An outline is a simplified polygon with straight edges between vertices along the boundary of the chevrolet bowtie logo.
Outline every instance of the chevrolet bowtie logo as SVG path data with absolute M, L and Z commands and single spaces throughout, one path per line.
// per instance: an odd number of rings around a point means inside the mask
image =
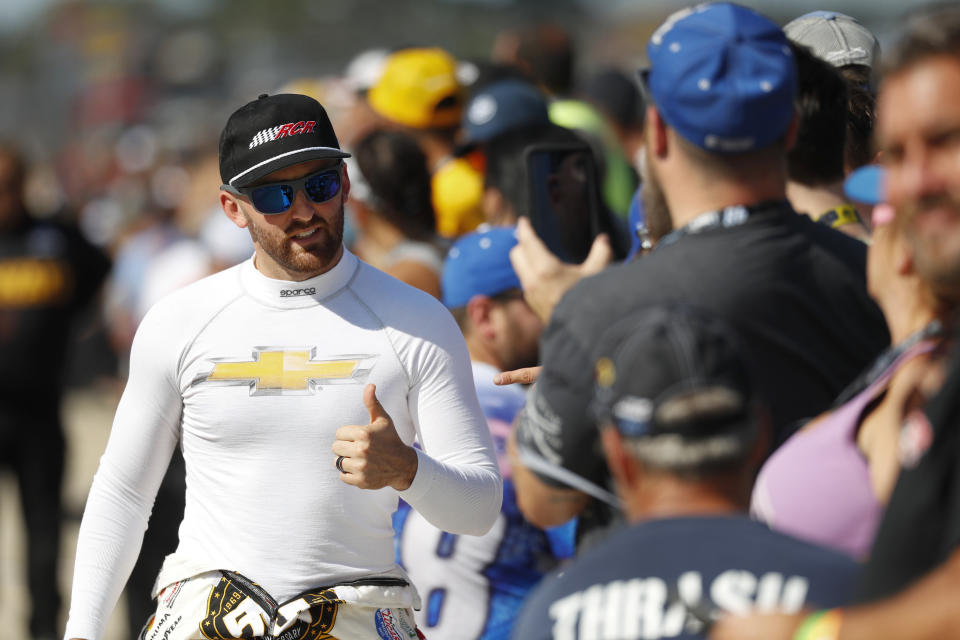
M 359 384 L 364 382 L 377 357 L 370 355 L 344 356 L 315 361 L 315 349 L 283 349 L 266 347 L 254 350 L 252 361 L 231 361 L 224 359 L 214 359 L 215 364 L 212 371 L 197 378 L 193 384 L 210 383 L 221 385 L 249 385 L 251 395 L 303 395 L 315 393 L 321 386 L 329 384 Z

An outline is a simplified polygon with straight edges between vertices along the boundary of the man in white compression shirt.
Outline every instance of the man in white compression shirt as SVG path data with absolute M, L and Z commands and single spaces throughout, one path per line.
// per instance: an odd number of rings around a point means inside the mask
M 253 259 L 179 290 L 154 306 L 143 320 L 132 347 L 129 379 L 89 496 L 80 531 L 66 638 L 99 639 L 137 556 L 155 494 L 174 447 L 181 446 L 186 465 L 186 505 L 178 549 L 167 558 L 155 584 L 158 612 L 139 637 L 152 640 L 252 637 L 355 640 L 419 637 L 409 607 L 419 607 L 419 597 L 393 559 L 391 517 L 400 496 L 439 529 L 478 536 L 491 528 L 500 508 L 502 485 L 490 438 L 476 397 L 466 348 L 452 316 L 434 299 L 362 263 L 342 246 L 343 206 L 350 186 L 336 137 L 321 104 L 305 96 L 275 94 L 251 102 L 232 114 L 220 138 L 221 204 L 229 219 L 250 231 L 256 249 Z

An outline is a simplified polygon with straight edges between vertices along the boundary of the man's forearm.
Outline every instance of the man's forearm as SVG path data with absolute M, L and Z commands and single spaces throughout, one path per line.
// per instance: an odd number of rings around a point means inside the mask
M 502 502 L 502 481 L 491 452 L 489 461 L 480 459 L 468 464 L 462 461 L 455 464 L 439 462 L 422 451 L 418 451 L 418 470 L 410 488 L 398 494 L 435 527 L 455 534 L 483 535 L 489 531 L 499 514 Z
M 829 638 L 837 640 L 938 640 L 960 638 L 960 609 L 957 605 L 957 597 L 960 592 L 960 551 L 955 551 L 947 562 L 897 595 L 868 605 L 840 608 L 840 631 L 828 630 L 825 635 L 819 635 L 809 629 L 798 631 L 804 627 L 805 614 L 754 614 L 721 618 L 710 634 L 711 640 L 789 640 L 797 638 Z
M 838 640 L 873 640 L 883 638 L 908 638 L 912 640 L 939 640 L 960 637 L 960 560 L 960 551 L 954 551 L 950 558 L 941 566 L 899 594 L 878 602 L 845 610 Z
M 512 433 L 508 441 L 508 454 L 512 470 L 512 476 L 517 498 L 518 507 L 528 521 L 541 528 L 545 528 L 562 524 L 579 514 L 589 502 L 589 496 L 577 490 L 556 488 L 548 485 L 542 481 L 530 470 L 523 465 L 517 453 L 515 433 Z
M 132 492 L 124 492 L 111 469 L 101 464 L 90 492 L 79 532 L 67 632 L 73 638 L 97 638 L 102 636 L 104 629 L 136 561 L 149 516 L 151 504 L 144 500 L 138 504 L 129 500 Z

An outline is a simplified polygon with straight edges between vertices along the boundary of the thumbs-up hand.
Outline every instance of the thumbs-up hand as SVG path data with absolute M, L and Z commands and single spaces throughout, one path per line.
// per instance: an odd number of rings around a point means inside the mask
M 392 420 L 376 397 L 376 385 L 367 383 L 363 393 L 363 401 L 369 412 L 370 422 L 366 425 L 349 425 L 340 427 L 336 433 L 336 439 L 332 446 L 333 453 L 338 456 L 336 464 L 342 481 L 362 489 L 378 489 L 389 486 L 399 491 L 409 488 L 416 474 L 418 463 L 416 451 L 402 441 L 397 433 Z

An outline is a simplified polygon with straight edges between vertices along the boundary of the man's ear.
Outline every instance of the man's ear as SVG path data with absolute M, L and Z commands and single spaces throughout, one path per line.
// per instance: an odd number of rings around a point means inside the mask
M 636 484 L 638 476 L 638 465 L 625 449 L 623 438 L 614 426 L 608 424 L 601 429 L 601 438 L 609 469 L 614 479 L 618 492 L 622 495 Z
M 349 196 L 350 188 L 350 181 L 348 173 L 348 168 L 346 163 L 344 161 L 342 168 L 342 179 L 341 190 L 344 203 Z
M 468 302 L 466 306 L 466 311 L 472 331 L 477 335 L 486 340 L 493 339 L 495 330 L 491 321 L 491 317 L 494 305 L 493 299 L 485 295 L 479 294 L 473 296 Z
M 647 147 L 651 153 L 659 157 L 663 157 L 668 150 L 667 125 L 655 107 L 651 105 L 647 109 L 645 138 Z
M 790 151 L 794 146 L 797 140 L 797 137 L 799 125 L 799 117 L 795 111 L 784 135 L 784 147 L 786 151 Z
M 232 221 L 240 228 L 246 228 L 248 225 L 248 221 L 241 208 L 239 200 L 232 194 L 221 188 L 219 195 L 220 204 L 227 217 Z
M 768 410 L 762 406 L 753 407 L 754 416 L 757 422 L 757 436 L 752 446 L 747 462 L 748 467 L 754 472 L 759 469 L 771 453 L 773 438 L 773 432 L 772 419 Z

